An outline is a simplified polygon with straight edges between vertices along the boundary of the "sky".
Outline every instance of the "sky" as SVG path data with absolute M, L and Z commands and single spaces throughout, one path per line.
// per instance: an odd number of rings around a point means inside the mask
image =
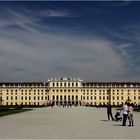
M 0 81 L 46 81 L 50 78 L 65 77 L 79 78 L 85 81 L 139 81 L 140 77 L 140 15 L 139 17 L 140 9 L 140 1 L 89 1 L 44 1 L 41 2 L 37 1 L 12 1 L 4 2 L 0 1 L 0 76 Z

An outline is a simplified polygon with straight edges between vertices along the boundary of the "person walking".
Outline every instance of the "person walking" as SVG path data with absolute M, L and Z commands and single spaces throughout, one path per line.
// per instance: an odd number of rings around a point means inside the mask
M 123 119 L 122 126 L 126 126 L 126 124 L 128 116 L 128 105 L 127 104 L 129 103 L 125 102 L 125 104 L 123 106 Z
M 129 110 L 128 113 L 129 111 L 128 116 L 129 122 L 129 126 L 134 126 L 133 113 L 133 103 L 131 103 L 129 107 Z
M 107 105 L 107 112 L 108 120 L 110 120 L 110 116 L 113 121 L 114 119 L 112 113 L 112 107 L 110 103 Z

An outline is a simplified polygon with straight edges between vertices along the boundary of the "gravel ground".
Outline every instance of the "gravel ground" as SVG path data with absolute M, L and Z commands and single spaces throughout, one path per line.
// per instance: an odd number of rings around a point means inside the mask
M 31 111 L 11 115 L 2 117 L 0 119 L 0 138 L 3 139 L 140 139 L 140 112 L 134 112 L 135 125 L 134 127 L 122 126 L 121 127 L 122 122 L 108 121 L 107 120 L 106 109 L 104 108 L 96 109 L 98 108 L 88 107 L 81 107 L 63 108 L 55 107 L 53 108 L 49 107 L 47 108 L 37 108 Z M 113 110 L 114 115 L 115 114 L 115 110 Z

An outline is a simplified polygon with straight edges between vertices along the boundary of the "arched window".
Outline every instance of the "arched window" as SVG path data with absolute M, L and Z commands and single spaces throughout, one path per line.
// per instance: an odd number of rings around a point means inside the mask
M 53 83 L 53 88 L 55 85 L 55 83 Z
M 72 83 L 72 88 L 74 85 L 74 83 Z
M 58 82 L 57 84 L 57 88 L 59 86 Z
M 55 100 L 55 97 L 54 94 L 52 99 Z
M 66 102 L 66 96 L 65 94 L 64 99 Z
M 57 94 L 56 99 L 57 100 L 59 100 L 59 96 Z
M 74 95 L 72 95 L 72 100 L 74 100 Z
M 78 96 L 76 94 L 76 100 L 78 100 Z

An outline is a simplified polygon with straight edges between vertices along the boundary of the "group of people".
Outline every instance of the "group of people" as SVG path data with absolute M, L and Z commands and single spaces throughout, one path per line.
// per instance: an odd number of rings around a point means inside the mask
M 121 121 L 122 119 L 122 126 L 126 126 L 127 120 L 128 118 L 129 122 L 129 125 L 127 126 L 134 126 L 133 111 L 133 103 L 125 102 L 125 104 L 123 106 L 123 117 L 122 117 L 120 112 L 118 110 L 116 113 L 114 117 L 113 118 L 112 112 L 112 108 L 111 104 L 108 104 L 107 109 L 107 113 L 108 119 L 109 121 L 111 117 L 112 120 Z
M 56 106 L 62 107 L 64 108 L 68 107 L 67 108 L 74 106 L 77 107 L 78 105 L 79 104 L 66 103 L 63 102 L 63 103 L 56 104 Z M 53 102 L 49 102 L 47 105 L 52 107 L 52 109 L 55 105 L 55 103 Z
M 122 126 L 126 126 L 127 118 L 129 121 L 129 126 L 134 126 L 133 113 L 133 103 L 125 102 L 124 106 L 123 107 L 123 121 Z

